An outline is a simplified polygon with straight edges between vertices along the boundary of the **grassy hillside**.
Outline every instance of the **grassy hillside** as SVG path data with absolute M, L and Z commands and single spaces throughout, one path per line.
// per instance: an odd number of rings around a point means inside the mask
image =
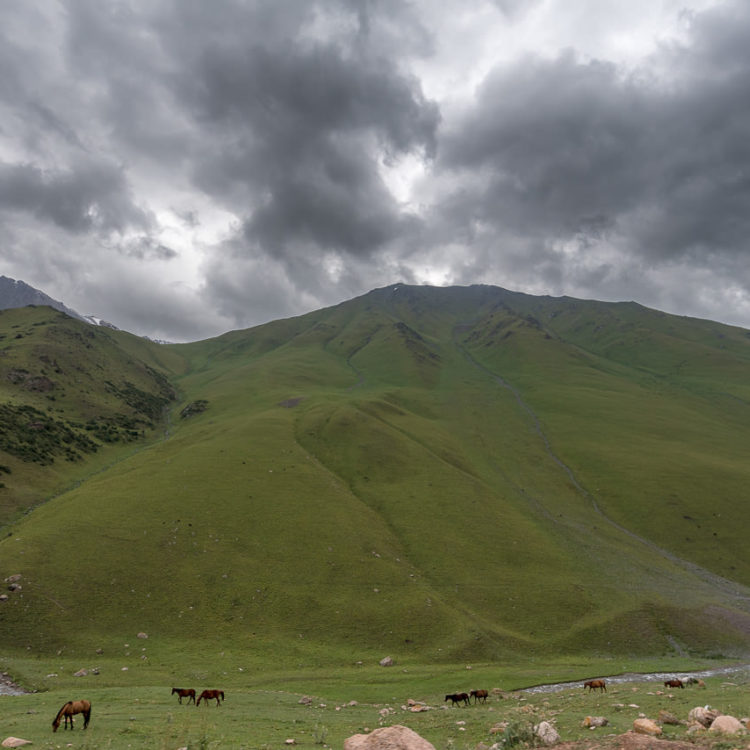
M 22 588 L 0 604 L 0 625 L 7 644 L 39 653 L 90 651 L 91 643 L 119 643 L 141 630 L 168 643 L 217 643 L 266 663 L 323 663 L 392 654 L 409 661 L 491 660 L 560 653 L 724 656 L 745 655 L 750 644 L 750 557 L 742 536 L 748 481 L 750 339 L 744 330 L 665 315 L 636 306 L 530 297 L 490 287 L 440 289 L 397 285 L 328 309 L 193 344 L 163 346 L 97 329 L 91 350 L 84 333 L 70 356 L 90 357 L 89 376 L 66 384 L 53 408 L 85 425 L 86 407 L 100 420 L 115 413 L 146 421 L 132 440 L 114 416 L 119 442 L 98 446 L 115 457 L 106 469 L 84 450 L 51 480 L 49 465 L 34 464 L 28 475 L 42 501 L 70 478 L 87 479 L 7 528 L 0 546 L 0 571 L 22 574 Z M 32 371 L 34 337 L 72 340 L 47 331 L 70 323 L 41 308 L 3 313 L 4 331 L 23 331 L 0 365 Z M 152 440 L 159 423 L 155 408 L 148 422 L 122 394 L 134 393 L 126 383 L 165 406 L 179 392 L 170 409 L 168 439 Z M 2 392 L 32 398 L 5 381 Z
M 166 376 L 166 360 L 172 370 L 180 365 L 170 353 L 163 359 L 158 348 L 130 334 L 91 326 L 47 307 L 30 307 L 0 311 L 0 481 L 0 524 L 113 461 L 163 432 L 167 405 L 175 399 L 174 388 Z

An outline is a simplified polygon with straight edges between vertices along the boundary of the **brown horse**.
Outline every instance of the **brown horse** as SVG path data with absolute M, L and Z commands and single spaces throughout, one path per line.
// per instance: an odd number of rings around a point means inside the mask
M 200 705 L 201 700 L 205 700 L 206 702 L 211 699 L 215 699 L 217 703 L 217 706 L 219 706 L 221 701 L 225 700 L 224 691 L 220 690 L 203 690 L 199 697 L 198 696 L 197 705 Z
M 606 692 L 606 684 L 605 680 L 601 679 L 597 679 L 595 680 L 591 680 L 584 682 L 584 691 L 587 687 L 591 693 L 594 689 L 598 689 L 603 692 Z
M 480 700 L 485 703 L 486 703 L 488 695 L 488 691 L 484 689 L 474 690 L 470 691 L 470 696 L 475 698 L 474 699 L 475 704 Z
M 182 702 L 182 698 L 188 698 L 188 704 L 191 700 L 194 704 L 196 701 L 196 695 L 195 690 L 191 688 L 187 689 L 179 688 L 172 688 L 171 695 L 177 694 L 180 705 Z
M 454 694 L 449 694 L 445 696 L 445 701 L 451 700 L 453 705 L 459 704 L 462 700 L 466 706 L 470 704 L 469 694 L 463 693 L 456 693 Z
M 56 732 L 61 722 L 62 717 L 64 720 L 64 730 L 68 729 L 68 722 L 70 722 L 70 730 L 74 729 L 73 715 L 81 713 L 84 717 L 84 730 L 88 726 L 91 714 L 91 703 L 87 700 L 79 700 L 77 701 L 69 701 L 64 704 L 52 722 L 53 732 Z
M 671 679 L 664 682 L 664 686 L 670 688 L 684 688 L 683 682 L 679 679 Z

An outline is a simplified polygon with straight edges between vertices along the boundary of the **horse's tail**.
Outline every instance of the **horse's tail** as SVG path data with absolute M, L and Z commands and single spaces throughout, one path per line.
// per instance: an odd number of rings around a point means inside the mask
M 89 701 L 86 709 L 83 713 L 84 719 L 84 729 L 86 729 L 89 723 L 91 715 L 92 710 L 92 706 Z

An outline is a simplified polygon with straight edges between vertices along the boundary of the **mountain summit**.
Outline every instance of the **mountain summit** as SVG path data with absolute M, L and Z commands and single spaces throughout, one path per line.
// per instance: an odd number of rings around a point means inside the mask
M 61 302 L 53 299 L 43 292 L 29 285 L 21 280 L 17 280 L 4 276 L 0 276 L 0 310 L 25 307 L 31 305 L 42 306 L 46 305 L 83 321 L 84 317 Z

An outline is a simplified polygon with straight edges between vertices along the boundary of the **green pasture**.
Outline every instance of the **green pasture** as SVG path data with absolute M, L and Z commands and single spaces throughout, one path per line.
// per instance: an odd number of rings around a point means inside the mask
M 553 693 L 529 693 L 520 688 L 541 682 L 580 679 L 607 674 L 617 666 L 610 661 L 568 660 L 555 663 L 508 665 L 401 665 L 385 668 L 369 664 L 322 670 L 247 672 L 221 670 L 230 663 L 222 659 L 208 672 L 186 670 L 179 676 L 157 665 L 146 675 L 142 670 L 135 681 L 116 672 L 117 661 L 102 660 L 100 675 L 72 678 L 75 662 L 60 660 L 50 663 L 19 657 L 0 664 L 3 668 L 23 668 L 40 680 L 40 692 L 18 696 L 0 696 L 0 733 L 30 739 L 36 747 L 113 748 L 281 748 L 289 738 L 299 747 L 341 747 L 346 737 L 392 724 L 407 725 L 439 749 L 473 750 L 479 742 L 494 743 L 509 735 L 490 731 L 501 722 L 509 722 L 511 731 L 525 730 L 542 720 L 551 721 L 565 741 L 619 734 L 630 729 L 635 718 L 642 714 L 654 719 L 661 708 L 684 720 L 692 707 L 706 704 L 739 718 L 750 714 L 750 695 L 747 684 L 736 676 L 707 678 L 705 689 L 666 690 L 660 682 L 610 683 L 608 693 L 584 693 L 580 686 Z M 51 722 L 65 700 L 85 697 L 92 702 L 91 724 L 84 733 L 80 716 L 75 730 L 52 733 Z M 227 699 L 221 706 L 181 704 L 170 694 L 171 686 L 203 688 L 209 686 L 224 689 Z M 443 701 L 445 693 L 480 688 L 495 690 L 487 704 L 455 707 Z M 622 668 L 667 669 L 686 665 L 667 661 L 645 661 L 618 665 Z M 607 716 L 609 725 L 592 731 L 580 725 L 587 715 Z M 666 738 L 685 738 L 686 726 L 663 726 Z M 406 709 L 409 699 L 431 707 L 417 714 Z M 40 673 L 54 664 L 60 670 L 53 678 Z M 308 705 L 299 702 L 304 695 L 313 699 Z

